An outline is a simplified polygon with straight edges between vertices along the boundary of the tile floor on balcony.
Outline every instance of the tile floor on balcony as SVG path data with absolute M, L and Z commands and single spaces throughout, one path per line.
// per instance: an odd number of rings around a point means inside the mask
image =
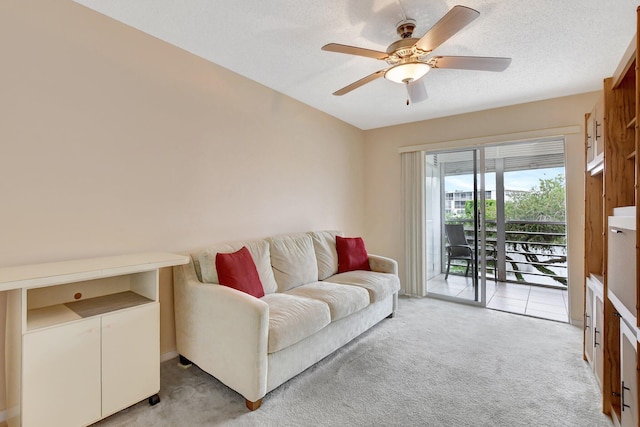
M 568 292 L 565 290 L 541 287 L 532 285 L 525 285 L 499 282 L 494 288 L 495 290 L 490 299 L 488 291 L 488 308 L 542 318 L 564 322 L 568 322 Z
M 489 277 L 487 282 L 487 308 L 546 319 L 563 322 L 568 322 L 568 294 L 566 290 L 519 284 L 500 282 L 496 283 Z M 474 289 L 470 279 L 462 276 L 450 275 L 448 280 L 444 281 L 444 274 L 428 281 L 428 292 L 432 294 L 438 294 L 473 300 L 474 296 Z

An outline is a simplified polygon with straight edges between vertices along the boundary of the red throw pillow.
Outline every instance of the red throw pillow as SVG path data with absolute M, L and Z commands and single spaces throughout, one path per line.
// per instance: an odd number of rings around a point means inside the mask
M 217 253 L 215 262 L 220 284 L 239 290 L 255 297 L 260 298 L 265 295 L 262 283 L 261 282 L 253 259 L 248 249 L 243 246 L 239 251 L 231 253 Z
M 349 238 L 345 238 L 340 236 L 336 236 L 336 246 L 338 257 L 338 273 L 341 273 L 356 270 L 363 270 L 370 271 L 368 256 L 363 239 L 359 237 Z

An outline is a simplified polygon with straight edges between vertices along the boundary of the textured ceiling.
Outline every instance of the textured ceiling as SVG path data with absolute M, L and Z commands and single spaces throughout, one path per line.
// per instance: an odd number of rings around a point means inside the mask
M 79 3 L 204 58 L 362 129 L 369 129 L 597 90 L 601 88 L 603 78 L 611 76 L 635 32 L 637 0 L 465 0 L 328 0 L 318 1 L 286 0 L 74 0 Z M 398 39 L 394 26 L 405 15 L 418 21 L 414 36 L 420 37 L 457 3 L 479 10 L 481 16 L 432 52 L 437 55 L 503 56 L 514 59 L 509 68 L 501 73 L 477 71 L 434 69 L 424 78 L 429 98 L 421 103 L 406 105 L 407 92 L 402 85 L 381 78 L 341 97 L 332 96 L 334 91 L 387 66 L 384 61 L 322 51 L 321 46 L 332 42 L 385 51 L 388 45 Z

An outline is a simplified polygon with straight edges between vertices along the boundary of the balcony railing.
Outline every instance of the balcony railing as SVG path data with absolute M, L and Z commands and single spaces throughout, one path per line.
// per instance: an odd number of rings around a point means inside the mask
M 498 280 L 503 281 L 566 289 L 568 273 L 567 264 L 566 235 L 566 224 L 562 222 L 536 221 L 505 221 L 505 244 L 501 248 L 497 244 L 497 226 L 496 221 L 486 220 L 486 239 L 487 243 L 494 246 L 499 256 L 501 252 L 505 257 L 497 256 L 499 260 L 504 258 L 504 264 L 498 266 Z M 473 220 L 469 219 L 446 220 L 450 223 L 463 223 L 469 244 L 473 244 Z M 489 267 L 487 274 L 491 277 L 495 272 Z M 454 268 L 453 275 L 458 272 Z

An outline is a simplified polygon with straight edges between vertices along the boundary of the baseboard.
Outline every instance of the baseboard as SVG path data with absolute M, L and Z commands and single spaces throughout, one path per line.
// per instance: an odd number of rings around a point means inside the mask
M 173 350 L 173 351 L 168 352 L 161 355 L 161 362 L 164 362 L 172 359 L 178 357 L 178 353 L 177 350 Z
M 570 324 L 579 328 L 584 328 L 584 324 L 582 320 L 570 319 L 569 318 L 569 322 Z

